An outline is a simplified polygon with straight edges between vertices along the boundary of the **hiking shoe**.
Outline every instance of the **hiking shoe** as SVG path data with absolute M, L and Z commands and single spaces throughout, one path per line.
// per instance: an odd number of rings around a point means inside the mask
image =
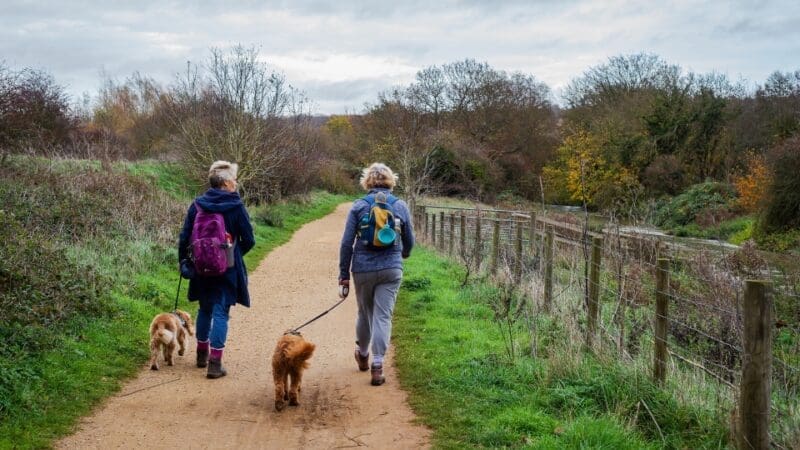
M 199 368 L 203 368 L 207 367 L 209 359 L 209 349 L 202 350 L 197 348 L 196 355 L 196 366 Z
M 207 378 L 214 379 L 222 377 L 226 375 L 227 373 L 225 369 L 222 365 L 221 360 L 210 359 L 208 362 Z
M 374 386 L 379 386 L 385 383 L 385 378 L 383 374 L 382 364 L 372 364 L 371 369 L 371 384 Z
M 363 372 L 369 370 L 369 355 L 363 356 L 361 355 L 359 350 L 357 348 L 354 353 L 355 353 L 355 359 L 357 363 L 358 367 L 359 370 Z

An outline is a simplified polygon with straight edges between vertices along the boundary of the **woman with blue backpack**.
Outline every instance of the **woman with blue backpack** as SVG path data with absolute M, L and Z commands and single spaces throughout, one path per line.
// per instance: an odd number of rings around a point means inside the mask
M 383 361 L 390 342 L 393 310 L 403 274 L 403 259 L 408 257 L 414 244 L 413 228 L 408 207 L 405 202 L 391 194 L 399 178 L 385 164 L 375 163 L 363 170 L 360 184 L 368 192 L 364 197 L 355 201 L 348 215 L 340 247 L 339 281 L 340 297 L 345 298 L 349 293 L 351 271 L 355 287 L 358 310 L 356 325 L 356 346 L 354 354 L 359 370 L 364 371 L 371 370 L 371 385 L 380 386 L 386 381 L 383 372 Z M 373 355 L 371 367 L 369 363 L 370 343 Z
M 196 366 L 202 368 L 208 367 L 207 377 L 213 379 L 225 376 L 227 373 L 221 362 L 227 336 L 230 306 L 237 304 L 250 307 L 246 266 L 242 257 L 256 244 L 248 213 L 237 191 L 237 164 L 217 160 L 210 167 L 208 176 L 210 188 L 190 205 L 179 239 L 179 258 L 182 276 L 189 279 L 188 300 L 199 302 L 196 324 L 197 352 Z

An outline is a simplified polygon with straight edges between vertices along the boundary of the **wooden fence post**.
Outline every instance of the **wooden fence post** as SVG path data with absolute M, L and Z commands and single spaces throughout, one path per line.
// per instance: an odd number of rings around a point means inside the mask
M 516 259 L 514 275 L 515 282 L 518 284 L 521 282 L 522 268 L 523 250 L 522 240 L 523 236 L 523 221 L 516 221 L 516 242 L 515 240 L 516 247 Z
M 741 435 L 739 439 L 739 447 L 744 449 L 767 450 L 770 445 L 769 423 L 770 415 L 770 401 L 772 366 L 772 328 L 773 324 L 771 287 L 769 282 L 757 280 L 747 280 L 745 285 L 744 306 L 744 324 L 742 366 L 742 376 L 740 386 L 739 414 L 741 422 Z
M 496 274 L 498 266 L 499 255 L 500 245 L 500 222 L 498 218 L 494 222 L 493 234 L 492 245 L 492 253 L 490 269 L 492 274 Z
M 439 246 L 442 251 L 444 250 L 445 246 L 445 214 L 443 210 L 441 213 L 440 211 L 440 231 Z
M 529 244 L 531 257 L 536 255 L 536 244 L 535 246 L 536 238 L 536 213 L 531 210 L 530 217 L 530 240 Z
M 460 250 L 462 258 L 466 258 L 466 216 L 462 211 L 460 219 Z
M 428 220 L 426 207 L 422 206 L 420 214 L 421 214 L 423 232 L 422 235 L 423 240 L 427 239 L 428 227 Z
M 591 349 L 597 332 L 597 325 L 600 307 L 599 299 L 600 287 L 601 255 L 602 257 L 603 237 L 593 237 L 592 242 L 592 247 L 589 283 L 589 292 L 587 309 L 588 315 L 586 341 L 586 346 Z
M 431 217 L 431 244 L 434 249 L 436 248 L 436 214 L 432 212 Z
M 654 330 L 655 334 L 654 339 L 654 355 L 653 376 L 655 381 L 660 384 L 664 384 L 666 377 L 666 364 L 668 355 L 667 344 L 668 316 L 669 280 L 669 260 L 665 258 L 659 258 L 658 261 L 656 275 L 656 297 Z
M 476 221 L 475 242 L 475 250 L 476 254 L 475 258 L 476 262 L 476 272 L 479 272 L 480 270 L 482 259 L 482 250 L 483 248 L 482 243 L 482 239 L 481 220 L 480 211 L 477 211 Z
M 544 269 L 544 309 L 549 312 L 551 308 L 553 299 L 553 270 L 554 248 L 554 231 L 553 226 L 547 226 L 545 236 L 545 246 L 544 250 L 545 254 Z
M 455 223 L 455 216 L 452 212 L 449 216 L 449 236 L 448 255 L 452 256 L 454 248 Z

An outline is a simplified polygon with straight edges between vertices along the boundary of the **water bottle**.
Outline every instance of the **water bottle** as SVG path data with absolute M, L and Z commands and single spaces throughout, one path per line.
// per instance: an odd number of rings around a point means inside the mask
M 233 239 L 231 234 L 226 232 L 226 253 L 227 267 L 230 268 L 234 267 L 235 263 L 234 252 L 234 246 Z

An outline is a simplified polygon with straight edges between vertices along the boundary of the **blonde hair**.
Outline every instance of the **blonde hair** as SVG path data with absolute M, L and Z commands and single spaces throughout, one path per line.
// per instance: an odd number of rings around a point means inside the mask
M 238 165 L 235 163 L 231 163 L 227 161 L 220 160 L 213 162 L 209 170 L 209 182 L 212 188 L 218 188 L 222 187 L 225 181 L 236 181 L 238 172 Z
M 382 187 L 392 190 L 395 186 L 398 180 L 398 177 L 389 167 L 382 163 L 374 163 L 362 170 L 362 175 L 360 179 L 360 184 L 364 189 L 368 191 L 374 188 Z

